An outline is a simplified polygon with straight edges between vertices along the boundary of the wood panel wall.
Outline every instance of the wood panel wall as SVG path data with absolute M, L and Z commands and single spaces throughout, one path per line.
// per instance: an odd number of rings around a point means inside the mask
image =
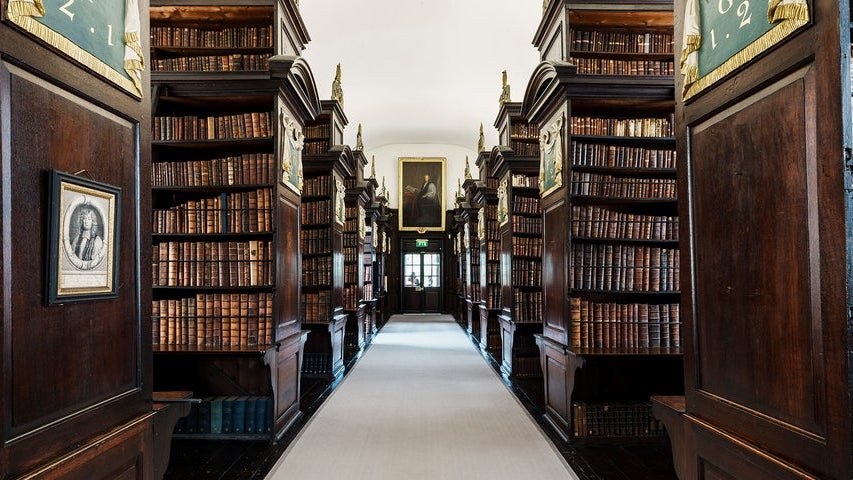
M 0 213 L 3 227 L 0 231 L 0 294 L 3 298 L 0 325 L 0 477 L 13 478 L 35 472 L 42 478 L 149 478 L 151 474 L 151 399 L 150 266 L 144 263 L 150 258 L 149 152 L 150 106 L 148 94 L 140 101 L 5 21 L 0 23 Z M 49 203 L 49 176 L 52 169 L 79 175 L 121 188 L 117 298 L 48 307 L 45 297 Z M 143 21 L 143 50 L 147 50 L 148 24 Z M 6 1 L 0 3 L 0 11 L 6 12 Z M 147 1 L 142 1 L 141 11 L 147 11 Z M 150 81 L 145 73 L 143 86 Z

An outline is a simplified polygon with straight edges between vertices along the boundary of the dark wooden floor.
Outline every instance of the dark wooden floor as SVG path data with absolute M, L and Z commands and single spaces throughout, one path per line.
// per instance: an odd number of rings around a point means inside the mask
M 301 402 L 303 414 L 299 421 L 280 441 L 273 445 L 262 442 L 230 442 L 183 440 L 176 439 L 172 443 L 170 464 L 164 478 L 168 480 L 259 480 L 263 479 L 290 443 L 322 403 L 340 383 L 341 381 L 303 380 Z M 542 380 L 508 380 L 504 378 L 506 384 L 539 423 L 543 430 L 582 480 L 677 480 L 672 465 L 671 453 L 668 445 L 582 446 L 569 445 L 561 441 L 545 422 L 543 415 Z M 358 357 L 348 358 L 346 373 L 354 365 Z M 493 368 L 499 370 L 498 365 L 491 357 L 485 356 Z

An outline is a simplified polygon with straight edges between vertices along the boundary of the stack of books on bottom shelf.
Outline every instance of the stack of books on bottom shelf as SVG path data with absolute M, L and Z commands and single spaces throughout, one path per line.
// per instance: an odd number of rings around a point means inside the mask
M 316 375 L 321 375 L 330 374 L 332 370 L 332 358 L 331 353 L 311 353 L 305 352 L 303 355 L 302 372 L 303 374 Z
M 572 402 L 573 416 L 573 429 L 575 438 L 638 437 L 661 437 L 664 433 L 663 425 L 652 415 L 652 407 L 650 402 L 599 403 Z
M 265 396 L 216 396 L 204 398 L 201 403 L 193 404 L 189 415 L 180 419 L 176 425 L 174 435 L 214 436 L 267 436 L 272 434 L 272 398 Z

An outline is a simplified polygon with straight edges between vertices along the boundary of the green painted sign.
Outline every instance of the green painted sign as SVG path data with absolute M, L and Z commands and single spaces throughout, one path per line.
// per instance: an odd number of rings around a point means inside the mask
M 684 76 L 683 98 L 688 99 L 725 77 L 791 35 L 810 21 L 807 0 L 686 0 L 683 21 L 685 36 L 682 47 L 680 71 Z
M 700 9 L 702 46 L 699 50 L 699 76 L 705 76 L 769 31 L 772 27 L 767 18 L 768 0 L 700 0 Z
M 145 59 L 141 48 L 139 12 L 136 0 L 9 0 L 6 12 L 8 20 L 112 82 L 138 97 L 142 97 L 141 80 Z
M 124 68 L 124 34 L 125 0 L 44 0 L 45 16 L 33 18 L 56 32 L 62 35 L 82 49 L 88 52 L 125 77 L 130 78 Z
M 426 239 L 416 239 L 416 248 L 427 248 L 429 245 L 429 241 Z

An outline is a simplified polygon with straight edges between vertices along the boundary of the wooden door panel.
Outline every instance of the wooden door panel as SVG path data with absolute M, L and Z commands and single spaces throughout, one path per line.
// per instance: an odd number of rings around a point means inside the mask
M 721 427 L 736 431 L 746 429 L 759 445 L 796 456 L 817 454 L 827 431 L 826 415 L 825 368 L 819 360 L 823 351 L 823 322 L 819 301 L 821 279 L 816 170 L 814 155 L 809 155 L 814 144 L 812 120 L 814 80 L 808 69 L 803 69 L 688 130 L 691 172 L 693 176 L 691 229 L 693 233 L 694 334 L 696 395 L 688 400 Z
M 543 313 L 543 333 L 551 339 L 566 345 L 570 344 L 568 336 L 568 324 L 569 318 L 567 306 L 568 282 L 568 245 L 567 238 L 569 226 L 565 223 L 568 216 L 566 202 L 562 200 L 560 202 L 547 208 L 544 212 L 543 233 L 542 285 L 544 298 Z

